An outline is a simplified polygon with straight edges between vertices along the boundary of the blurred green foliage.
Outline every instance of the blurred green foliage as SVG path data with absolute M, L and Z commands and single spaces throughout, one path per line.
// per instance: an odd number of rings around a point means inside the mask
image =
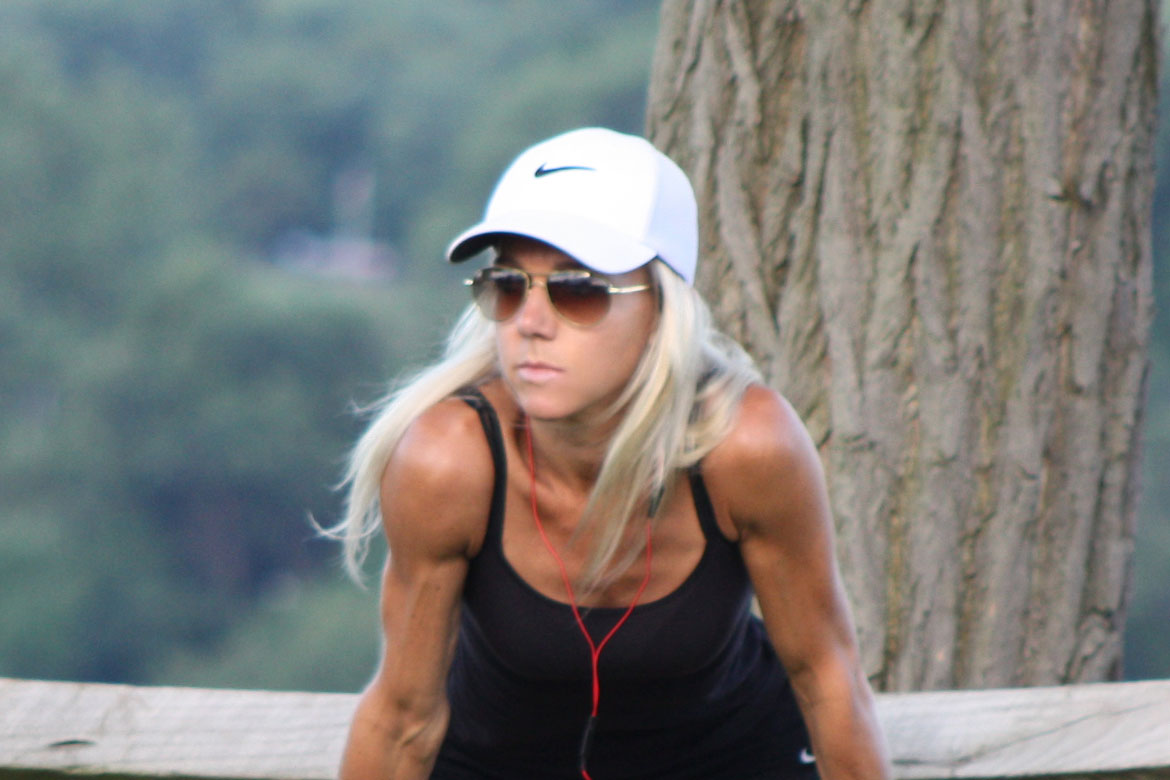
M 349 0 L 5 0 L 0 6 L 0 414 L 0 675 L 52 678 L 318 690 L 355 690 L 371 672 L 377 644 L 376 594 L 339 580 L 335 547 L 315 538 L 308 516 L 329 524 L 340 509 L 330 486 L 361 423 L 351 406 L 378 397 L 389 378 L 432 354 L 463 299 L 456 272 L 439 261 L 445 242 L 476 217 L 497 173 L 519 149 L 556 131 L 589 123 L 639 131 L 659 8 L 656 0 Z M 1128 651 L 1131 676 L 1170 676 L 1170 652 L 1159 638 L 1170 611 L 1170 529 L 1162 509 L 1170 500 L 1170 394 L 1167 390 L 1170 330 L 1163 318 L 1156 328 L 1145 463 L 1146 487 Z M 288 250 L 354 236 L 375 240 L 393 267 L 388 277 L 349 279 L 295 272 L 286 263 Z M 338 187 L 356 173 L 375 193 L 363 207 L 347 209 Z M 1154 223 L 1158 270 L 1170 251 L 1170 233 Z M 1167 185 L 1160 182 L 1156 216 L 1165 210 Z M 1170 150 L 1165 123 L 1159 147 Z M 1159 273 L 1160 299 L 1170 291 Z

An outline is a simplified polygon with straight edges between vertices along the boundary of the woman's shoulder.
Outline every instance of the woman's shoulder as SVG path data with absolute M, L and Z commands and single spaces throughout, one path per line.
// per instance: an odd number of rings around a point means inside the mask
M 745 390 L 729 431 L 706 459 L 739 467 L 749 466 L 753 463 L 797 455 L 805 450 L 808 438 L 807 430 L 793 407 L 779 392 L 760 384 L 752 384 Z
M 820 469 L 819 456 L 805 426 L 792 405 L 777 391 L 755 383 L 745 391 L 729 432 L 703 460 L 703 475 L 713 495 L 719 497 L 731 516 L 738 516 L 746 512 L 754 512 L 755 505 L 785 500 L 787 491 L 803 483 L 803 479 L 792 480 L 788 477 L 816 472 Z
M 404 511 L 391 514 L 414 525 L 414 518 L 425 517 L 433 530 L 468 539 L 468 552 L 474 555 L 486 526 L 494 486 L 495 467 L 490 446 L 478 412 L 461 397 L 448 397 L 429 407 L 411 422 L 391 456 L 382 480 L 383 507 L 398 507 Z
M 479 414 L 466 400 L 457 395 L 442 400 L 425 409 L 410 423 L 391 459 L 412 463 L 445 473 L 464 470 L 464 466 L 474 466 L 479 459 L 476 455 L 487 455 L 490 462 L 490 451 Z

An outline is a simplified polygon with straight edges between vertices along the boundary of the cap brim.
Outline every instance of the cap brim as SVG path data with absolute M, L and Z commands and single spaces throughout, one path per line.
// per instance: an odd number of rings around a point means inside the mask
M 446 253 L 449 261 L 460 262 L 473 257 L 496 242 L 500 236 L 514 235 L 536 239 L 563 252 L 590 269 L 607 274 L 624 273 L 643 266 L 657 256 L 655 250 L 643 244 L 631 241 L 627 236 L 605 225 L 557 213 L 525 211 L 493 216 L 464 232 L 451 243 Z

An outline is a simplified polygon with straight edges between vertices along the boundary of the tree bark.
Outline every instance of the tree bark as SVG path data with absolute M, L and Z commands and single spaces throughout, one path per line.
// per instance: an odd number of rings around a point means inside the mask
M 699 281 L 725 331 L 740 339 L 807 421 L 825 461 L 839 538 L 839 558 L 856 614 L 867 671 L 878 688 L 892 690 L 1051 684 L 1117 678 L 1129 591 L 1152 286 L 1149 230 L 1157 76 L 1156 0 L 667 0 L 663 8 L 648 108 L 648 135 L 690 173 L 700 202 L 703 259 Z

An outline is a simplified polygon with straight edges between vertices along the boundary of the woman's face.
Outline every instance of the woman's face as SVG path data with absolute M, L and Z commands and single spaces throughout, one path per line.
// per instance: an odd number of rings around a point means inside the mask
M 533 419 L 589 422 L 597 419 L 615 401 L 636 369 L 657 320 L 656 297 L 653 290 L 611 295 L 609 310 L 598 322 L 584 327 L 568 323 L 553 308 L 539 275 L 516 314 L 495 326 L 501 374 L 522 410 Z M 584 268 L 570 256 L 542 242 L 522 237 L 507 237 L 501 242 L 495 265 L 513 267 L 534 275 Z M 650 274 L 645 266 L 629 273 L 603 277 L 616 286 L 631 286 L 651 283 Z

